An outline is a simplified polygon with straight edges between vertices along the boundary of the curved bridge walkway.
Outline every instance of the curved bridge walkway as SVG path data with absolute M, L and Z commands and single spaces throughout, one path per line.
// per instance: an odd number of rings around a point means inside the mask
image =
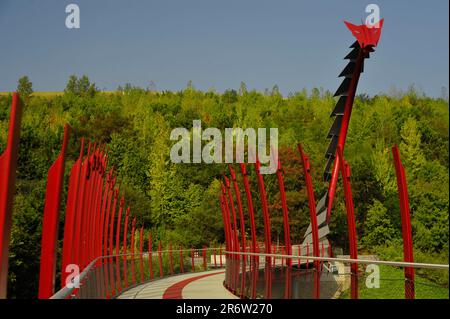
M 225 270 L 216 270 L 200 272 L 178 275 L 149 282 L 132 288 L 123 292 L 117 299 L 238 299 L 222 285 L 225 278 Z

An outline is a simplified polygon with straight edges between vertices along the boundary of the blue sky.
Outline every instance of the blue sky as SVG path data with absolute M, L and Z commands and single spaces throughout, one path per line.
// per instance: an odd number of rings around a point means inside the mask
M 277 84 L 284 95 L 305 88 L 320 87 L 334 91 L 341 81 L 336 77 L 345 65 L 344 57 L 354 39 L 341 21 L 345 19 L 358 24 L 366 17 L 365 8 L 368 3 L 377 3 L 386 21 L 379 46 L 367 64 L 359 88 L 359 93 L 374 94 L 387 91 L 394 85 L 399 89 L 405 89 L 412 83 L 424 90 L 427 95 L 440 96 L 442 85 L 448 88 L 449 70 L 449 2 L 445 0 L 420 1 L 416 0 L 376 1 L 348 0 L 344 1 L 328 0 L 313 1 L 287 0 L 121 0 L 0 0 L 0 91 L 15 90 L 19 76 L 28 75 L 32 81 L 35 91 L 63 91 L 69 76 L 87 74 L 100 89 L 113 90 L 127 82 L 145 87 L 153 80 L 158 90 L 181 90 L 191 79 L 196 88 L 204 90 L 214 88 L 218 91 L 238 87 L 243 80 L 250 89 L 263 90 Z M 70 3 L 78 4 L 81 11 L 81 28 L 69 30 L 65 26 L 65 7 Z

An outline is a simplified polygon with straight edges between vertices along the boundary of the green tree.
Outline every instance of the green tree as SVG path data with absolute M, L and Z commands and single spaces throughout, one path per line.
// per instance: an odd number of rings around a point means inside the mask
M 231 104 L 236 102 L 237 100 L 237 92 L 234 90 L 226 90 L 222 96 L 222 99 L 224 103 Z
M 375 144 L 375 148 L 372 152 L 371 159 L 372 165 L 374 169 L 374 175 L 376 180 L 379 184 L 382 190 L 385 197 L 391 194 L 396 192 L 396 180 L 395 173 L 393 168 L 393 164 L 389 156 L 389 148 L 387 148 L 383 142 L 379 142 Z
M 89 78 L 85 75 L 83 75 L 78 81 L 77 85 L 78 89 L 78 92 L 83 93 L 89 92 L 88 91 L 91 85 Z
M 71 93 L 80 96 L 82 95 L 92 97 L 95 95 L 98 90 L 95 84 L 96 83 L 91 83 L 89 79 L 86 75 L 84 75 L 80 78 L 76 78 L 78 77 L 74 75 L 71 75 L 64 91 L 67 93 Z
M 77 89 L 79 93 L 79 94 L 83 94 L 88 96 L 93 97 L 98 90 L 95 84 L 96 83 L 91 83 L 89 79 L 86 75 L 83 75 L 78 81 L 77 85 Z
M 28 99 L 33 92 L 32 83 L 29 79 L 28 76 L 22 76 L 18 81 L 17 91 L 23 99 Z
M 153 221 L 156 225 L 166 227 L 172 227 L 174 220 L 183 212 L 183 188 L 184 184 L 182 179 L 176 177 L 177 167 L 170 163 L 168 156 L 170 150 L 166 140 L 169 135 L 168 127 L 162 115 L 158 114 L 154 118 L 155 136 L 152 150 L 149 155 L 149 159 L 150 165 L 149 170 L 150 188 L 148 192 L 151 198 L 151 208 Z
M 77 76 L 73 75 L 72 74 L 69 78 L 69 80 L 66 85 L 64 92 L 68 93 L 77 94 L 78 92 L 78 88 L 77 86 L 78 80 Z
M 364 236 L 362 239 L 362 241 L 366 247 L 382 246 L 388 244 L 395 237 L 396 231 L 393 226 L 389 215 L 386 207 L 378 200 L 374 200 L 373 204 L 368 208 L 366 219 L 364 232 Z
M 421 147 L 421 135 L 418 129 L 417 121 L 413 118 L 409 117 L 402 126 L 401 130 L 401 134 L 402 142 L 400 146 L 401 152 L 405 162 L 407 166 L 411 168 L 414 176 L 415 176 L 423 165 L 425 161 Z

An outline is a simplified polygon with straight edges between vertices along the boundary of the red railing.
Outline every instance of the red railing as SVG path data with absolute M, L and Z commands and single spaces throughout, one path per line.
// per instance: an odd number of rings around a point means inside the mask
M 13 95 L 7 142 L 5 150 L 0 156 L 0 298 L 6 298 L 6 294 L 8 277 L 8 269 L 9 245 L 11 232 L 13 205 L 13 198 L 15 191 L 15 186 L 17 165 L 19 142 L 21 119 L 23 105 L 18 94 L 14 93 Z
M 112 298 L 125 289 L 148 280 L 154 280 L 153 266 L 159 267 L 159 277 L 185 272 L 191 270 L 205 270 L 211 267 L 227 266 L 225 286 L 241 297 L 257 298 L 258 292 L 255 286 L 259 279 L 260 264 L 264 273 L 264 289 L 261 295 L 266 298 L 272 298 L 273 269 L 285 269 L 288 279 L 294 267 L 310 270 L 310 262 L 314 263 L 314 271 L 318 274 L 323 272 L 325 264 L 318 262 L 317 256 L 333 256 L 331 245 L 326 241 L 319 241 L 316 235 L 314 195 L 307 157 L 300 148 L 310 203 L 310 217 L 313 228 L 312 245 L 290 245 L 288 211 L 280 160 L 277 174 L 282 204 L 285 245 L 274 245 L 271 241 L 270 217 L 263 176 L 259 171 L 259 162 L 255 163 L 256 179 L 263 211 L 264 233 L 264 245 L 258 246 L 255 224 L 255 216 L 250 188 L 249 177 L 245 164 L 240 165 L 247 201 L 247 211 L 242 205 L 238 182 L 233 167 L 229 167 L 238 210 L 236 214 L 230 181 L 225 175 L 220 198 L 225 234 L 225 252 L 227 263 L 223 261 L 222 248 L 189 250 L 184 255 L 182 249 L 175 252 L 168 243 L 169 250 L 163 250 L 159 241 L 155 252 L 151 234 L 131 211 L 130 207 L 125 208 L 125 198 L 116 186 L 116 179 L 113 168 L 107 172 L 107 156 L 104 148 L 89 142 L 86 155 L 84 140 L 81 140 L 79 156 L 70 170 L 65 215 L 62 254 L 62 282 L 63 292 L 71 292 L 65 297 L 83 297 L 90 296 Z M 39 298 L 49 298 L 54 294 L 55 272 L 56 267 L 57 223 L 64 175 L 65 155 L 69 139 L 70 128 L 66 125 L 60 154 L 49 170 L 43 221 L 43 229 L 39 286 Z M 6 297 L 7 263 L 19 140 L 22 105 L 18 95 L 14 93 L 11 112 L 7 146 L 0 158 L 0 217 L 1 297 Z M 358 263 L 356 229 L 354 217 L 349 164 L 345 161 L 342 148 L 336 146 L 343 182 L 348 225 L 351 277 L 351 298 L 358 298 Z M 405 172 L 401 162 L 398 147 L 394 146 L 393 151 L 399 194 L 405 262 L 413 263 L 413 251 L 410 212 Z M 412 266 L 405 266 L 405 298 L 414 298 L 414 270 Z M 321 297 L 319 281 L 315 274 L 314 297 Z M 245 236 L 247 222 L 250 228 L 251 242 L 248 246 Z M 293 293 L 287 280 L 283 293 L 287 297 Z M 298 259 L 305 251 L 304 262 L 291 263 L 290 259 Z M 148 232 L 148 252 L 144 252 L 144 238 Z M 265 263 L 261 263 L 257 254 L 262 250 Z M 273 257 L 273 253 L 282 253 L 279 260 Z M 135 230 L 139 236 L 137 248 L 135 241 Z M 247 291 L 238 287 L 249 287 Z M 75 285 L 81 279 L 80 286 Z M 132 225 L 128 224 L 132 217 Z

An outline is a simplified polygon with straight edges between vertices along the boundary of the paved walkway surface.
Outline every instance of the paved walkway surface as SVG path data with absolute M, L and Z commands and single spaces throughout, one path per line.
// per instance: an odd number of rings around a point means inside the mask
M 238 299 L 223 286 L 223 281 L 225 277 L 224 269 L 216 270 L 178 275 L 157 280 L 140 285 L 126 291 L 117 297 L 119 299 Z

